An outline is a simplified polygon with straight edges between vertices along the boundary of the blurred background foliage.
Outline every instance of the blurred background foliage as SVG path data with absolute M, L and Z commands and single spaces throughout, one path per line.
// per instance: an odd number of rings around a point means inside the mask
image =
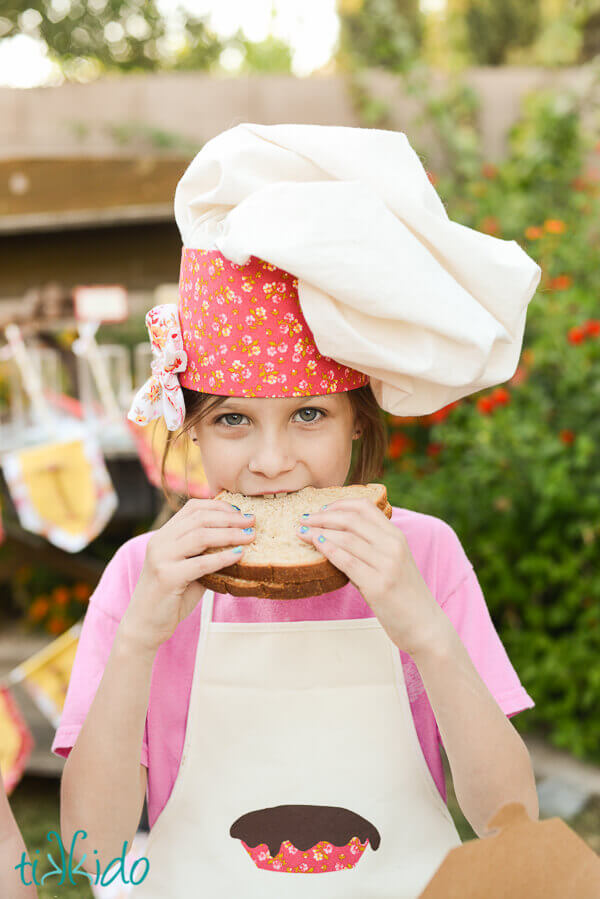
M 591 61 L 600 51 L 600 0 L 529 0 L 525 3 L 514 0 L 446 0 L 445 8 L 425 12 L 417 0 L 337 0 L 342 22 L 340 53 L 345 60 L 350 55 L 360 65 L 402 71 L 413 54 L 418 52 L 422 59 L 440 69 L 455 70 L 468 66 L 531 65 L 553 66 L 574 65 Z
M 324 67 L 328 71 L 343 70 L 350 62 L 364 68 L 377 67 L 400 73 L 418 57 L 441 70 L 456 71 L 467 66 L 534 65 L 553 67 L 590 62 L 600 51 L 600 0 L 447 0 L 445 6 L 422 3 L 417 0 L 337 0 L 340 32 L 336 57 Z M 0 7 L 0 39 L 22 34 L 42 40 L 67 80 L 88 81 L 109 72 L 138 73 L 157 71 L 262 72 L 290 73 L 291 61 L 289 45 L 273 34 L 258 42 L 249 40 L 241 29 L 226 38 L 211 29 L 209 14 L 193 14 L 189 5 L 176 4 L 176 17 L 164 18 L 157 0 L 29 0 L 25 3 L 7 0 Z
M 438 516 L 454 526 L 474 566 L 499 634 L 525 687 L 535 699 L 536 707 L 515 724 L 521 730 L 540 729 L 555 745 L 600 762 L 600 719 L 595 712 L 600 692 L 600 580 L 597 561 L 600 542 L 600 316 L 600 273 L 597 263 L 600 246 L 600 139 L 582 128 L 582 114 L 597 95 L 600 75 L 597 64 L 589 94 L 576 96 L 564 91 L 538 91 L 525 99 L 521 117 L 509 133 L 509 153 L 496 165 L 481 159 L 475 133 L 457 149 L 450 125 L 454 103 L 436 107 L 442 120 L 440 139 L 450 134 L 447 158 L 456 164 L 444 177 L 428 172 L 452 219 L 505 240 L 515 240 L 542 266 L 542 281 L 529 307 L 521 361 L 507 384 L 475 394 L 430 415 L 411 419 L 388 416 L 391 434 L 384 477 L 392 503 Z

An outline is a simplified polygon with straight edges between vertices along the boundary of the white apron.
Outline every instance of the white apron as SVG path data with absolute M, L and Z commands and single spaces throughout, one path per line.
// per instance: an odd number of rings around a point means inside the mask
M 376 618 L 287 622 L 229 623 L 212 621 L 214 592 L 205 591 L 184 744 L 178 775 L 170 796 L 150 832 L 145 851 L 150 866 L 145 880 L 134 888 L 136 899 L 232 899 L 280 899 L 284 896 L 317 899 L 416 899 L 448 852 L 461 842 L 450 814 L 437 789 L 421 749 L 411 713 L 399 651 Z

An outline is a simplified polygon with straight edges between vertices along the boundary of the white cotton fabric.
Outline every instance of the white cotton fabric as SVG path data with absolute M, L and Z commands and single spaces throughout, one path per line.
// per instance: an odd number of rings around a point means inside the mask
M 297 276 L 300 307 L 321 354 L 368 374 L 378 404 L 393 415 L 427 415 L 465 396 L 510 379 L 516 370 L 521 350 L 528 305 L 541 278 L 541 267 L 514 241 L 503 240 L 451 221 L 419 158 L 404 133 L 387 130 L 298 124 L 264 125 L 243 122 L 208 141 L 191 162 L 177 185 L 174 203 L 175 218 L 185 247 L 219 249 L 230 261 L 243 265 L 253 254 Z

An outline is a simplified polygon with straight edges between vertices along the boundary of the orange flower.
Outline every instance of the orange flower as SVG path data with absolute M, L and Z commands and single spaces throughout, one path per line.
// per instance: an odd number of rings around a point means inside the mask
M 45 596 L 39 596 L 34 601 L 29 608 L 29 617 L 35 621 L 39 621 L 47 614 L 49 607 L 49 602 Z
M 498 387 L 492 392 L 491 398 L 495 405 L 506 405 L 510 400 L 511 396 L 508 390 L 502 387 Z
M 389 444 L 388 451 L 389 457 L 393 459 L 397 458 L 411 448 L 415 443 L 402 432 L 397 432 L 393 434 Z
M 47 629 L 51 634 L 59 635 L 64 632 L 67 628 L 68 624 L 66 620 L 60 617 L 52 617 L 49 621 L 47 625 Z
M 583 327 L 587 335 L 592 336 L 596 336 L 600 335 L 600 320 L 594 319 L 590 319 L 584 323 Z
M 498 171 L 497 166 L 491 163 L 484 163 L 481 168 L 481 172 L 484 177 L 492 179 L 496 177 Z
M 535 354 L 533 350 L 529 348 L 525 348 L 522 353 L 522 357 L 524 364 L 529 366 L 533 364 Z
M 543 237 L 543 228 L 536 226 L 531 226 L 525 229 L 525 236 L 530 240 L 534 240 Z
M 427 455 L 433 457 L 437 456 L 443 448 L 444 444 L 439 442 L 437 443 L 433 442 L 428 445 L 426 449 Z
M 527 379 L 528 373 L 524 366 L 517 366 L 517 367 L 513 376 L 508 383 L 516 386 L 522 383 Z
M 575 436 L 573 431 L 568 429 L 560 430 L 559 436 L 561 441 L 566 444 L 572 444 L 574 440 Z
M 495 404 L 492 398 L 488 396 L 478 398 L 476 405 L 478 410 L 483 414 L 488 414 L 492 412 Z
M 434 187 L 438 182 L 438 178 L 436 174 L 432 172 L 426 171 L 427 176 L 430 181 Z
M 570 183 L 574 190 L 591 194 L 595 194 L 597 186 L 600 181 L 600 169 L 596 168 L 591 168 L 586 171 L 584 175 L 577 177 Z M 585 211 L 589 211 L 589 205 L 587 204 L 581 208 Z
M 83 602 L 87 600 L 91 594 L 91 589 L 89 585 L 83 582 L 79 582 L 74 585 L 72 592 L 75 598 L 78 600 Z
M 487 217 L 482 221 L 481 228 L 484 232 L 492 235 L 500 233 L 499 221 L 494 217 Z
M 443 407 L 427 416 L 427 419 L 430 424 L 439 423 L 443 422 L 448 416 L 449 412 L 448 407 Z
M 584 328 L 577 326 L 570 328 L 568 334 L 568 339 L 570 343 L 575 344 L 579 344 L 585 339 L 586 335 Z
M 570 275 L 566 274 L 562 274 L 555 277 L 550 280 L 549 285 L 550 289 L 559 290 L 565 289 L 569 288 L 572 284 L 572 279 Z
M 419 416 L 398 416 L 389 414 L 389 420 L 390 424 L 397 426 L 403 426 L 409 424 L 417 423 L 419 420 Z
M 544 226 L 547 232 L 557 234 L 564 233 L 566 229 L 566 225 L 564 221 L 557 219 L 548 219 L 544 222 Z
M 68 601 L 70 593 L 69 589 L 63 586 L 60 586 L 55 588 L 52 592 L 52 597 L 58 606 L 62 606 L 66 605 Z
M 459 405 L 460 400 L 452 402 L 428 415 L 424 417 L 424 423 L 427 424 L 442 423 L 447 417 L 452 409 Z

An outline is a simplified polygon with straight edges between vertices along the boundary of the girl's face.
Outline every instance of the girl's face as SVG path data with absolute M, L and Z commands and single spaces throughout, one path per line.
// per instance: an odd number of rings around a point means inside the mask
M 343 486 L 351 464 L 352 438 L 358 424 L 346 391 L 318 396 L 279 398 L 229 397 L 191 430 L 200 451 L 208 486 L 212 496 L 222 490 L 249 495 L 259 495 L 283 490 L 291 493 L 306 486 L 322 487 Z

